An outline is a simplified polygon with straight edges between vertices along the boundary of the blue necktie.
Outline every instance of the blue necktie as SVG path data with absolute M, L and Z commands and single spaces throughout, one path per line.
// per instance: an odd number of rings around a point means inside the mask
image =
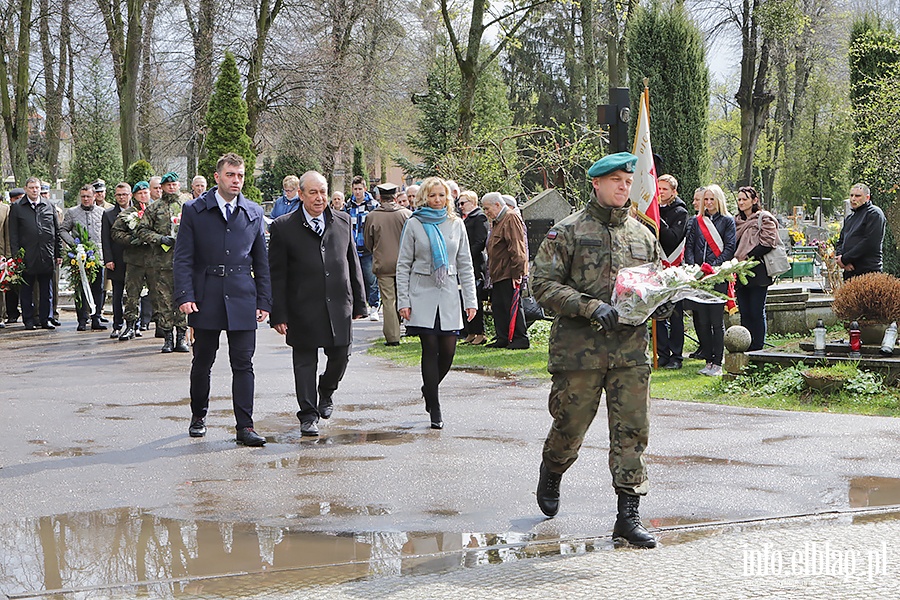
M 232 212 L 232 208 L 230 203 L 226 203 L 225 208 L 225 213 L 226 221 L 230 220 L 230 219 Z

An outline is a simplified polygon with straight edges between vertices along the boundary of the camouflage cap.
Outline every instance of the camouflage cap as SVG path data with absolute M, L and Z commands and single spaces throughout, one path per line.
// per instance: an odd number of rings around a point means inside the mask
M 621 152 L 608 155 L 597 161 L 591 166 L 588 172 L 588 177 L 600 177 L 618 170 L 622 170 L 628 173 L 634 173 L 637 160 L 638 157 L 628 152 Z
M 149 190 L 149 183 L 143 180 L 138 182 L 134 185 L 132 189 L 132 193 L 136 193 L 141 190 L 145 190 L 145 189 Z
M 179 182 L 179 177 L 177 173 L 173 171 L 171 171 L 164 174 L 161 179 L 160 183 L 163 184 L 173 182 Z

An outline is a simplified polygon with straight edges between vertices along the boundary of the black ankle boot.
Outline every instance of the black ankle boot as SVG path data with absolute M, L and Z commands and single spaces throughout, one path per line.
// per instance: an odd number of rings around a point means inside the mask
M 187 353 L 191 351 L 186 341 L 186 328 L 178 327 L 176 330 L 176 337 L 175 341 L 174 350 L 176 352 Z
M 161 353 L 172 353 L 174 350 L 174 336 L 172 330 L 164 331 L 164 343 L 161 349 Z
M 613 541 L 624 540 L 635 546 L 646 548 L 655 548 L 657 544 L 656 538 L 642 525 L 638 511 L 640 500 L 639 496 L 618 492 L 618 510 L 617 519 L 613 531 Z
M 558 513 L 559 507 L 561 474 L 552 472 L 542 462 L 540 468 L 540 473 L 538 486 L 536 495 L 539 507 L 544 514 L 549 517 L 553 517 Z

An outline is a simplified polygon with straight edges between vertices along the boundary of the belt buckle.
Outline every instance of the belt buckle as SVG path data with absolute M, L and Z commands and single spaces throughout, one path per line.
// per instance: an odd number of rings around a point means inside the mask
M 213 274 L 220 277 L 224 277 L 226 273 L 225 270 L 225 265 L 215 265 L 215 270 Z

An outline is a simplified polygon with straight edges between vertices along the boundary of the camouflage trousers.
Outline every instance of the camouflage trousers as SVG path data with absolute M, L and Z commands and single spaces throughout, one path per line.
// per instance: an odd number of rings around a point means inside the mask
M 543 447 L 543 460 L 549 471 L 563 474 L 576 460 L 585 435 L 599 408 L 602 392 L 606 391 L 606 399 L 610 441 L 609 466 L 615 489 L 632 495 L 643 495 L 648 492 L 649 484 L 643 453 L 647 446 L 649 435 L 649 390 L 650 366 L 641 366 L 603 370 L 573 371 L 553 374 L 549 401 L 549 410 L 554 420 Z
M 183 328 L 187 327 L 186 315 L 173 306 L 174 286 L 173 269 L 161 269 L 149 267 L 146 271 L 150 295 L 157 321 L 157 327 L 165 331 L 171 331 L 174 327 Z
M 139 309 L 142 289 L 146 284 L 150 293 L 151 302 L 155 305 L 153 293 L 153 288 L 149 285 L 148 272 L 148 268 L 142 265 L 127 264 L 125 275 L 125 289 L 124 316 L 125 322 L 132 324 L 138 320 L 139 316 Z

